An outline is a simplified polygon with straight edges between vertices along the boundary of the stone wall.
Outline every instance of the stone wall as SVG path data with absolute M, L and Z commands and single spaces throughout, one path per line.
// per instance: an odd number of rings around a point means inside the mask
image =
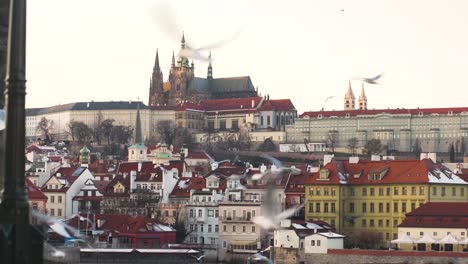
M 368 250 L 329 250 L 327 254 L 306 254 L 302 251 L 296 249 L 274 248 L 274 263 L 278 264 L 295 263 L 312 263 L 316 264 L 335 263 L 358 264 L 384 263 L 393 264 L 450 264 L 463 264 L 468 263 L 468 253 L 438 252 L 425 252 L 403 251 Z

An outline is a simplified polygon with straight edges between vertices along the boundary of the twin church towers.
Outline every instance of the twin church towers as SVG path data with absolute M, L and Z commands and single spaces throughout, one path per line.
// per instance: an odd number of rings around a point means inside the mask
M 348 89 L 346 94 L 344 98 L 344 110 L 367 110 L 367 98 L 365 94 L 364 85 L 362 82 L 362 86 L 361 93 L 358 100 L 358 105 L 356 109 L 356 100 L 353 91 L 352 92 L 351 82 L 349 81 Z

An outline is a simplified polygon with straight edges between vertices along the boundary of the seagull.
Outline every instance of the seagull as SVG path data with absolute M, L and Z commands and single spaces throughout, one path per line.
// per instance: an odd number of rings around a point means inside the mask
M 281 221 L 288 218 L 292 216 L 299 210 L 303 207 L 304 207 L 304 204 L 301 205 L 289 208 L 276 215 L 270 215 L 267 210 L 267 215 L 263 216 L 254 217 L 251 221 L 256 224 L 260 226 L 263 229 L 267 230 L 274 229 L 278 229 Z
M 339 10 L 343 12 L 345 10 L 343 9 Z
M 298 175 L 301 174 L 301 170 L 296 168 L 292 168 L 284 167 L 281 162 L 277 159 L 265 154 L 263 154 L 262 157 L 269 160 L 272 164 L 274 164 L 279 172 L 283 172 L 290 173 L 294 175 Z
M 336 96 L 330 96 L 325 99 L 325 103 L 327 103 L 327 101 L 335 97 Z
M 383 72 L 378 75 L 373 77 L 367 78 L 357 78 L 357 79 L 370 84 L 380 84 L 376 82 L 378 81 L 376 80 L 379 80 L 382 76 L 383 78 L 384 73 Z
M 259 261 L 266 261 L 268 263 L 273 264 L 273 263 L 270 259 L 263 255 L 259 253 L 257 253 L 253 255 L 250 257 L 254 260 Z
M 198 260 L 196 261 L 199 262 L 206 256 L 204 255 L 202 255 L 198 257 L 193 255 L 189 255 L 192 257 Z
M 177 33 L 181 31 L 181 28 L 178 22 L 179 20 L 173 7 L 170 3 L 166 2 L 161 2 L 149 10 L 150 11 L 149 15 L 153 17 L 154 21 L 160 28 L 164 33 L 177 42 L 179 37 Z M 219 48 L 223 46 L 234 39 L 238 36 L 241 30 L 240 29 L 235 32 L 227 37 L 221 40 L 204 46 L 196 47 L 190 43 L 186 41 L 185 46 L 181 48 L 178 54 L 179 57 L 186 57 L 199 60 L 208 61 L 212 60 L 210 56 L 204 54 L 204 52 Z
M 51 229 L 58 234 L 66 238 L 70 238 L 81 237 L 81 235 L 77 229 L 61 221 L 46 215 L 36 210 L 31 210 L 31 216 L 37 219 L 41 222 L 46 223 L 49 227 Z

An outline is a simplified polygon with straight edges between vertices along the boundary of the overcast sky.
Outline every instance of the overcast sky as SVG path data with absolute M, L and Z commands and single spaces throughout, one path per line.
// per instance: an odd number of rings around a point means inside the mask
M 270 1 L 172 1 L 168 2 L 136 0 L 41 0 L 28 2 L 27 51 L 27 107 L 42 107 L 81 101 L 140 100 L 147 104 L 149 84 L 156 51 L 158 47 L 163 75 L 167 79 L 173 50 L 177 53 L 180 46 L 181 30 L 194 46 L 210 44 L 230 36 L 240 30 L 240 35 L 213 52 L 213 77 L 250 76 L 262 95 L 269 94 L 271 99 L 291 99 L 300 113 L 311 110 L 342 110 L 349 79 L 359 76 L 371 76 L 386 72 L 379 86 L 365 85 L 369 109 L 396 108 L 467 107 L 468 45 L 468 1 L 393 0 L 383 1 L 372 0 Z M 206 77 L 207 62 L 195 61 L 195 76 Z M 355 79 L 352 84 L 355 95 L 359 96 L 362 84 Z M 329 96 L 336 96 L 326 104 L 324 99 Z

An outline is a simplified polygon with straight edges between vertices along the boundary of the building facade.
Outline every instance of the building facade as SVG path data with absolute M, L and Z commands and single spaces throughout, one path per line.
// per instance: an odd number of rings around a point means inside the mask
M 305 191 L 306 213 L 306 219 L 321 220 L 327 222 L 336 227 L 337 231 L 344 234 L 355 234 L 366 231 L 378 233 L 382 241 L 389 241 L 398 237 L 398 226 L 405 218 L 405 214 L 419 207 L 427 202 L 440 201 L 465 202 L 468 200 L 468 183 L 457 176 L 451 171 L 439 164 L 434 164 L 431 159 L 416 160 L 361 161 L 354 158 L 349 161 L 339 161 L 333 160 L 315 173 L 311 173 Z

